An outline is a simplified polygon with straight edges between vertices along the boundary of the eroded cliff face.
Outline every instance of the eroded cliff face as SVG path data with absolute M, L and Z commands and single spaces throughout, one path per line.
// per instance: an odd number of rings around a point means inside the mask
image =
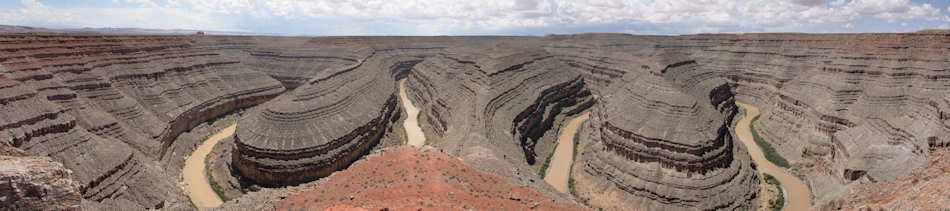
M 525 44 L 538 41 L 530 40 L 522 42 L 496 42 L 448 48 L 441 54 L 426 59 L 414 67 L 407 81 L 408 92 L 414 103 L 421 108 L 420 120 L 429 144 L 441 149 L 450 154 L 461 157 L 473 167 L 498 175 L 513 183 L 531 187 L 560 200 L 566 199 L 537 176 L 542 163 L 546 163 L 554 149 L 557 131 L 567 117 L 580 113 L 594 104 L 593 97 L 583 77 L 568 68 L 552 54 L 537 45 Z
M 620 61 L 672 53 L 682 54 L 702 67 L 705 77 L 721 79 L 732 85 L 737 100 L 752 103 L 764 112 L 755 125 L 756 130 L 784 156 L 793 163 L 792 172 L 804 177 L 818 206 L 838 197 L 856 184 L 893 179 L 920 165 L 929 154 L 926 149 L 946 145 L 949 130 L 947 114 L 950 103 L 947 99 L 947 45 L 950 40 L 946 33 L 909 33 L 905 34 L 841 34 L 819 35 L 797 34 L 693 35 L 669 37 L 647 37 L 623 35 L 583 35 L 548 37 L 557 41 L 551 48 L 578 62 L 611 69 Z M 606 81 L 613 77 L 596 68 L 583 68 L 586 77 Z M 578 51 L 596 52 L 587 54 L 571 53 Z M 629 68 L 621 68 L 630 74 Z
M 950 37 L 946 34 L 913 33 L 907 34 L 802 35 L 798 36 L 765 34 L 738 37 L 697 53 L 694 57 L 721 74 L 725 78 L 738 84 L 739 100 L 753 102 L 763 110 L 762 116 L 755 126 L 759 133 L 785 157 L 795 164 L 792 170 L 805 177 L 819 205 L 836 198 L 864 177 L 870 181 L 889 181 L 900 177 L 912 169 L 921 166 L 928 155 L 927 148 L 947 143 L 950 136 L 950 89 L 950 75 L 947 71 Z
M 81 210 L 80 205 L 82 199 L 79 188 L 79 184 L 71 178 L 71 171 L 67 169 L 60 163 L 54 161 L 48 157 L 39 157 L 29 156 L 23 151 L 4 144 L 0 144 L 0 210 Z
M 197 124 L 238 108 L 261 102 L 283 91 L 280 83 L 261 73 L 250 71 L 237 60 L 221 54 L 194 46 L 187 36 L 107 36 L 85 35 L 22 35 L 11 34 L 2 36 L 0 59 L 0 92 L 3 96 L 0 123 L 0 139 L 35 156 L 49 156 L 74 172 L 72 176 L 80 185 L 80 192 L 85 199 L 97 202 L 107 199 L 129 201 L 144 207 L 155 208 L 175 203 L 182 205 L 183 198 L 176 182 L 177 175 L 166 174 L 162 169 L 165 162 L 174 162 L 185 153 L 172 150 L 177 136 Z
M 613 81 L 592 111 L 590 141 L 583 146 L 574 168 L 575 188 L 578 195 L 593 206 L 612 209 L 641 208 L 652 210 L 679 209 L 751 209 L 758 190 L 758 177 L 750 158 L 741 144 L 736 144 L 729 127 L 737 112 L 730 84 L 723 80 L 710 76 L 703 67 L 687 57 L 674 54 L 662 54 L 635 65 L 619 80 Z
M 235 141 L 235 150 L 232 156 L 236 174 L 253 184 L 269 187 L 279 187 L 309 182 L 329 175 L 348 166 L 361 157 L 380 142 L 386 140 L 393 141 L 401 139 L 393 133 L 393 125 L 401 114 L 395 86 L 396 77 L 401 75 L 417 61 L 439 48 L 425 49 L 408 48 L 403 46 L 371 45 L 351 46 L 361 50 L 351 59 L 345 59 L 354 62 L 344 67 L 326 69 L 308 74 L 313 76 L 292 92 L 264 105 L 260 112 L 254 113 L 241 121 L 238 125 Z
M 36 156 L 48 156 L 70 170 L 85 201 L 141 208 L 188 206 L 177 184 L 177 168 L 195 144 L 193 140 L 180 141 L 177 136 L 203 123 L 248 106 L 264 104 L 240 120 L 232 158 L 236 175 L 259 185 L 271 187 L 306 183 L 345 168 L 381 142 L 398 143 L 401 138 L 394 128 L 403 116 L 395 90 L 397 80 L 405 78 L 409 96 L 421 110 L 420 122 L 429 144 L 485 172 L 562 201 L 571 197 L 557 193 L 536 174 L 551 152 L 563 119 L 590 109 L 591 123 L 585 128 L 573 173 L 578 194 L 595 206 L 607 208 L 703 209 L 750 208 L 758 192 L 755 170 L 743 146 L 735 144 L 729 126 L 737 112 L 734 101 L 750 102 L 764 112 L 755 126 L 759 133 L 793 163 L 792 171 L 804 177 L 820 205 L 845 193 L 855 184 L 891 180 L 922 164 L 932 149 L 950 145 L 950 75 L 947 71 L 950 35 L 938 33 L 905 34 L 778 34 L 651 36 L 596 34 L 537 37 L 333 37 L 311 38 L 231 36 L 113 36 L 53 34 L 0 34 L 0 141 Z
M 555 121 L 559 115 L 573 116 L 582 112 L 594 105 L 594 101 L 590 92 L 586 87 L 581 77 L 577 77 L 573 80 L 555 85 L 544 90 L 536 100 L 524 110 L 516 115 L 513 121 L 512 132 L 520 141 L 520 145 L 525 154 L 525 159 L 528 164 L 535 164 L 538 156 L 535 152 L 535 147 L 543 136 L 554 127 Z

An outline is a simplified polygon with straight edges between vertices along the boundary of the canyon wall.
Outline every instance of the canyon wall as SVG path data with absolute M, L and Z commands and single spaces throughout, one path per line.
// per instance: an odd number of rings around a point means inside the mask
M 168 175 L 162 170 L 163 162 L 180 158 L 188 153 L 169 150 L 178 135 L 199 123 L 235 109 L 259 103 L 282 92 L 283 88 L 280 83 L 259 72 L 251 71 L 234 58 L 197 47 L 187 36 L 118 36 L 43 34 L 7 34 L 0 37 L 0 66 L 0 88 L 2 107 L 0 111 L 0 139 L 35 156 L 49 156 L 74 172 L 72 176 L 79 184 L 83 198 L 95 202 L 121 200 L 151 208 L 161 207 L 175 203 L 181 205 L 184 199 L 176 180 L 177 175 Z
M 910 33 L 906 34 L 872 34 L 808 35 L 763 34 L 736 36 L 696 36 L 689 39 L 713 39 L 719 44 L 696 53 L 693 57 L 728 80 L 738 84 L 736 91 L 740 100 L 753 103 L 762 110 L 762 117 L 754 124 L 760 135 L 777 149 L 781 155 L 793 163 L 793 171 L 805 178 L 819 205 L 836 198 L 859 182 L 853 181 L 866 176 L 865 182 L 888 181 L 901 177 L 914 168 L 921 166 L 929 154 L 928 149 L 948 142 L 950 131 L 950 75 L 946 68 L 950 65 L 950 34 L 930 33 Z
M 421 110 L 420 119 L 429 144 L 461 158 L 474 167 L 500 176 L 513 183 L 534 188 L 559 200 L 565 199 L 539 177 L 539 171 L 554 150 L 557 135 L 562 121 L 585 110 L 595 103 L 583 77 L 570 69 L 563 68 L 564 64 L 538 45 L 529 44 L 538 40 L 524 42 L 497 42 L 448 48 L 443 53 L 429 58 L 415 65 L 406 83 L 410 97 Z
M 403 115 L 396 94 L 396 81 L 405 78 L 409 96 L 421 110 L 419 120 L 430 145 L 476 168 L 562 201 L 571 197 L 556 192 L 536 174 L 553 150 L 562 121 L 584 111 L 591 111 L 591 121 L 585 128 L 573 172 L 577 194 L 596 207 L 674 209 L 749 208 L 758 194 L 756 174 L 743 145 L 736 144 L 729 125 L 738 113 L 734 101 L 748 102 L 762 110 L 762 117 L 754 124 L 759 133 L 793 164 L 790 170 L 806 180 L 818 206 L 836 198 L 858 184 L 892 180 L 923 164 L 932 150 L 950 144 L 950 61 L 950 33 L 936 32 L 895 34 L 710 34 L 675 36 L 640 36 L 613 34 L 556 35 L 544 37 L 378 37 L 116 36 L 61 34 L 1 34 L 0 43 L 0 141 L 33 156 L 48 156 L 71 171 L 84 201 L 151 208 L 187 207 L 176 173 L 195 145 L 194 140 L 178 141 L 179 134 L 238 109 L 263 104 L 239 121 L 232 159 L 237 176 L 268 188 L 310 182 L 348 166 L 381 142 L 399 142 L 398 124 Z M 599 192 L 616 200 L 596 200 Z
M 693 61 L 705 72 L 703 77 L 718 78 L 729 83 L 736 100 L 751 103 L 762 110 L 762 117 L 754 123 L 758 133 L 792 163 L 791 171 L 804 178 L 819 205 L 835 199 L 857 184 L 892 180 L 921 165 L 928 155 L 928 149 L 946 145 L 950 124 L 947 111 L 950 106 L 947 48 L 950 36 L 947 32 L 932 31 L 921 33 L 887 34 L 711 34 L 658 37 L 603 34 L 552 36 L 546 39 L 556 42 L 549 48 L 570 60 L 583 64 L 585 76 L 609 84 L 614 74 L 597 74 L 615 69 L 630 69 L 638 65 L 630 65 L 626 68 L 614 68 L 617 62 L 674 53 Z
M 729 127 L 738 112 L 730 84 L 714 76 L 690 58 L 674 53 L 661 53 L 654 57 L 633 65 L 623 77 L 612 82 L 591 114 L 589 139 L 575 162 L 575 191 L 581 199 L 596 207 L 619 209 L 637 207 L 652 210 L 679 209 L 751 209 L 758 192 L 758 177 L 750 158 L 744 148 L 734 140 Z
M 232 158 L 236 173 L 253 184 L 269 187 L 294 185 L 319 179 L 344 168 L 363 156 L 384 139 L 401 139 L 393 133 L 393 126 L 402 114 L 396 91 L 396 78 L 404 74 L 408 67 L 440 48 L 412 48 L 396 45 L 360 45 L 345 46 L 351 49 L 362 49 L 353 53 L 351 58 L 338 59 L 353 62 L 340 68 L 326 68 L 304 74 L 306 81 L 302 83 L 290 81 L 284 83 L 300 84 L 295 90 L 265 104 L 260 111 L 251 114 L 239 122 L 235 139 L 235 148 Z M 334 67 L 325 62 L 318 67 Z M 311 58 L 307 56 L 298 56 L 309 62 Z M 252 53 L 252 57 L 261 57 Z

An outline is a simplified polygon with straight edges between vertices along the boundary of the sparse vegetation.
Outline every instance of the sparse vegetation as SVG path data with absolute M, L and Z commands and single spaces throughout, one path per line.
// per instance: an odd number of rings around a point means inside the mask
M 785 159 L 767 142 L 763 139 L 761 137 L 757 132 L 753 123 L 757 121 L 761 115 L 757 115 L 750 123 L 750 127 L 751 133 L 754 139 L 754 142 L 760 147 L 762 151 L 767 160 L 778 166 L 785 168 L 789 168 L 790 166 L 789 162 Z
M 544 178 L 546 174 L 546 171 L 550 164 L 552 158 L 556 150 L 559 143 L 556 142 L 551 152 L 547 157 L 543 163 L 542 161 L 542 165 L 539 171 L 540 178 Z
M 583 131 L 584 127 L 583 126 L 590 120 L 585 120 L 581 122 L 579 127 L 574 135 L 573 140 L 573 146 L 574 146 L 573 150 L 571 167 L 570 171 L 573 171 L 573 169 L 576 159 L 578 152 L 578 147 L 581 135 Z M 575 198 L 579 199 L 585 205 L 589 207 L 588 200 L 580 197 L 579 196 L 575 188 L 575 181 L 569 173 L 568 182 L 568 189 L 571 195 Z
M 209 161 L 210 156 L 209 156 L 205 158 L 206 172 L 206 176 L 209 183 L 212 189 L 223 202 L 229 201 L 231 197 L 228 197 L 224 188 L 218 184 L 216 180 L 215 181 L 212 175 L 212 171 L 213 167 L 211 166 L 210 159 Z
M 776 178 L 771 175 L 763 173 L 766 183 L 770 185 L 774 185 L 778 191 L 778 195 L 776 198 L 772 199 L 769 200 L 769 209 L 773 211 L 781 211 L 784 206 L 784 195 L 782 192 L 782 188 L 781 184 Z
M 572 160 L 576 160 L 577 154 L 578 154 L 578 150 L 579 140 L 584 128 L 583 126 L 589 121 L 589 119 L 582 122 L 581 122 L 573 138 L 573 149 Z M 573 166 L 573 161 L 572 163 L 572 168 Z

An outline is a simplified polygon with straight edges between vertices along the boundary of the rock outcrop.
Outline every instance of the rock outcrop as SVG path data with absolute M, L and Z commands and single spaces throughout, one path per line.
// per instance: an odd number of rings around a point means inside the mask
M 84 199 L 100 202 L 106 199 L 131 201 L 144 207 L 154 208 L 176 203 L 185 206 L 180 189 L 176 184 L 178 176 L 165 174 L 161 163 L 174 163 L 186 153 L 175 150 L 194 143 L 175 144 L 176 136 L 200 123 L 236 109 L 262 102 L 282 92 L 283 88 L 280 83 L 262 73 L 251 71 L 237 59 L 195 46 L 188 36 L 118 36 L 51 34 L 8 34 L 0 36 L 0 66 L 0 104 L 0 140 L 36 156 L 49 156 L 71 170 L 74 180 L 80 184 L 80 191 Z
M 860 184 L 855 186 L 852 190 L 838 199 L 832 200 L 820 206 L 822 210 L 905 210 L 909 209 L 930 210 L 946 209 L 950 201 L 950 163 L 950 150 L 943 148 L 932 152 L 923 166 L 912 170 L 900 178 L 891 181 L 872 183 L 866 178 L 861 178 Z
M 947 143 L 950 136 L 950 74 L 946 69 L 950 62 L 950 37 L 945 33 L 909 33 L 905 34 L 855 34 L 823 35 L 751 34 L 741 36 L 723 35 L 698 35 L 690 38 L 716 41 L 716 45 L 696 53 L 693 57 L 723 78 L 737 84 L 736 93 L 739 100 L 756 104 L 763 112 L 755 127 L 761 136 L 775 147 L 781 155 L 794 163 L 793 171 L 805 177 L 818 205 L 835 198 L 852 187 L 855 177 L 866 177 L 873 181 L 886 181 L 898 178 L 925 161 L 930 147 Z
M 662 54 L 646 62 L 633 65 L 621 80 L 612 82 L 610 87 L 599 100 L 599 104 L 592 110 L 591 125 L 594 130 L 588 143 L 580 154 L 574 171 L 576 192 L 583 199 L 587 199 L 592 206 L 619 209 L 639 207 L 651 210 L 678 209 L 751 209 L 757 193 L 758 177 L 750 158 L 741 144 L 736 144 L 729 127 L 737 111 L 731 85 L 711 75 L 692 59 L 674 54 Z
M 61 164 L 47 157 L 17 156 L 0 155 L 0 210 L 79 210 L 82 198 L 80 193 L 79 184 L 71 179 L 71 171 L 67 169 Z
M 556 143 L 556 135 L 562 121 L 585 110 L 595 103 L 583 77 L 568 68 L 552 54 L 528 40 L 523 42 L 498 42 L 448 48 L 442 54 L 431 57 L 414 66 L 406 81 L 410 97 L 420 109 L 420 119 L 429 144 L 441 149 L 450 154 L 461 157 L 474 167 L 500 176 L 513 183 L 531 187 L 560 200 L 561 196 L 537 175 L 543 163 L 547 163 Z
M 395 139 L 392 134 L 393 125 L 401 115 L 395 84 L 396 78 L 418 61 L 427 54 L 428 49 L 408 49 L 397 46 L 363 46 L 351 64 L 340 68 L 329 68 L 306 74 L 313 76 L 295 90 L 268 103 L 258 112 L 250 115 L 238 124 L 232 161 L 237 174 L 255 184 L 270 187 L 294 185 L 324 177 L 347 166 L 367 153 L 383 139 Z
M 755 127 L 766 141 L 770 142 L 782 155 L 793 163 L 792 171 L 805 178 L 818 204 L 837 198 L 863 176 L 877 182 L 893 179 L 920 165 L 928 154 L 927 149 L 946 145 L 950 122 L 946 114 L 950 104 L 947 97 L 946 48 L 950 40 L 945 32 L 894 34 L 711 34 L 676 36 L 638 36 L 602 34 L 551 36 L 549 51 L 558 52 L 562 59 L 576 63 L 587 79 L 599 81 L 598 85 L 616 83 L 615 70 L 627 70 L 622 75 L 629 74 L 639 64 L 630 62 L 669 53 L 681 54 L 700 65 L 707 77 L 718 78 L 732 85 L 736 100 L 753 103 L 764 112 Z
M 890 181 L 925 163 L 931 151 L 950 145 L 950 57 L 950 36 L 941 30 L 922 33 L 888 34 L 709 34 L 678 36 L 646 36 L 595 34 L 534 37 L 329 37 L 314 38 L 233 36 L 115 36 L 60 34 L 0 34 L 0 141 L 33 156 L 48 156 L 70 170 L 85 201 L 139 208 L 174 208 L 187 206 L 175 179 L 183 157 L 193 149 L 194 141 L 176 137 L 200 124 L 245 107 L 264 103 L 240 121 L 231 156 L 235 175 L 254 184 L 270 187 L 301 184 L 329 175 L 359 159 L 380 142 L 399 143 L 399 132 L 395 128 L 403 117 L 395 91 L 396 81 L 405 78 L 409 97 L 421 110 L 420 119 L 428 144 L 511 183 L 534 189 L 556 200 L 570 199 L 541 181 L 537 173 L 554 148 L 557 131 L 565 118 L 590 109 L 592 118 L 583 135 L 574 173 L 578 195 L 603 208 L 707 209 L 750 208 L 757 194 L 755 169 L 742 146 L 735 144 L 729 127 L 737 111 L 733 101 L 749 102 L 762 110 L 762 117 L 754 124 L 759 134 L 793 164 L 790 171 L 805 178 L 819 206 L 842 195 L 857 183 Z M 591 197 L 604 192 L 622 205 Z

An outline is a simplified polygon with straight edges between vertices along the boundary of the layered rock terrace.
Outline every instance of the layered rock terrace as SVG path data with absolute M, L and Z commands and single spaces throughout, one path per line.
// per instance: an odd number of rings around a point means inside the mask
M 640 36 L 613 34 L 556 35 L 541 37 L 380 37 L 120 36 L 57 34 L 1 34 L 0 43 L 0 141 L 34 156 L 48 156 L 70 170 L 84 200 L 95 203 L 160 208 L 188 206 L 174 174 L 195 144 L 177 137 L 201 124 L 246 107 L 260 105 L 239 120 L 232 155 L 232 174 L 249 183 L 272 188 L 316 181 L 348 166 L 383 142 L 398 142 L 403 117 L 395 82 L 405 78 L 408 97 L 420 108 L 419 121 L 430 145 L 485 172 L 559 200 L 571 200 L 544 183 L 537 173 L 553 149 L 562 123 L 570 117 L 590 110 L 591 120 L 582 136 L 573 174 L 578 199 L 610 210 L 637 207 L 657 209 L 751 209 L 758 194 L 756 170 L 742 145 L 735 143 L 730 126 L 738 112 L 734 101 L 749 102 L 762 110 L 762 117 L 754 124 L 759 133 L 793 164 L 790 171 L 805 178 L 818 206 L 833 200 L 857 184 L 892 180 L 923 164 L 933 149 L 950 145 L 950 48 L 950 34 L 937 32 L 893 34 L 710 34 L 675 36 Z

